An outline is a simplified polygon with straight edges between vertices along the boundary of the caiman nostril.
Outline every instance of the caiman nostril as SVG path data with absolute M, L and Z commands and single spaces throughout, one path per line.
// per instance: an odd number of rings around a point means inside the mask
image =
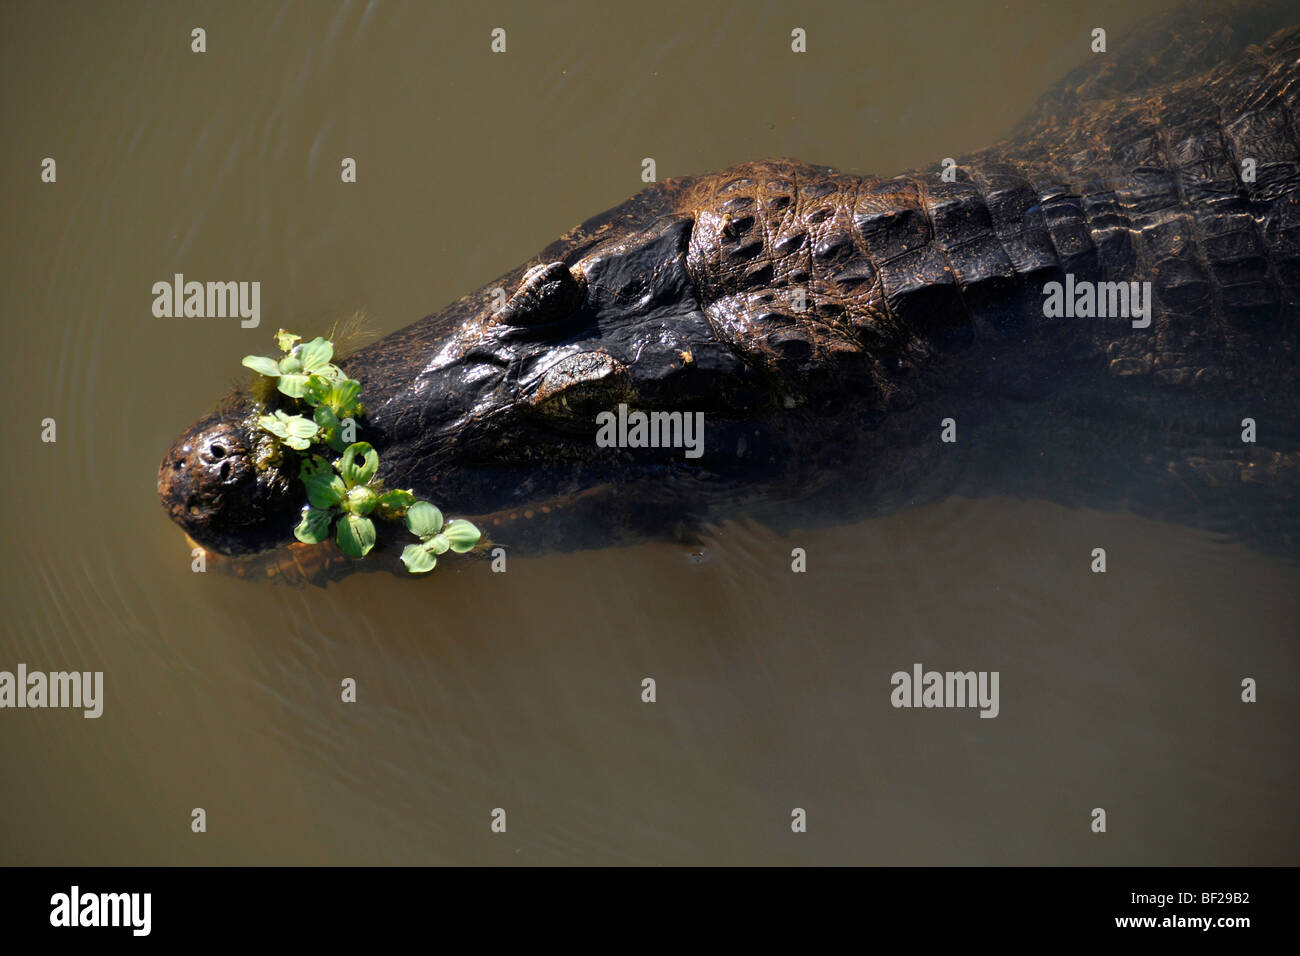
M 225 461 L 220 465 L 219 472 L 219 476 L 222 481 L 227 481 L 230 475 L 231 468 L 231 464 L 229 461 Z
M 219 459 L 225 456 L 226 450 L 221 444 L 216 443 L 210 446 L 210 451 L 212 456 Z

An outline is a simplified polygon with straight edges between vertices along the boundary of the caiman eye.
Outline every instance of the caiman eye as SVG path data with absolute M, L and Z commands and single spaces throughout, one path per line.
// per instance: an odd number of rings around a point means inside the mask
M 528 398 L 529 405 L 536 411 L 553 418 L 581 420 L 591 419 L 601 411 L 612 409 L 620 401 L 626 401 L 628 394 L 626 370 L 624 366 L 605 352 L 591 351 L 567 356 L 545 370 Z
M 555 262 L 536 266 L 526 272 L 520 287 L 506 302 L 500 315 L 500 320 L 507 325 L 518 327 L 529 327 L 557 322 L 571 315 L 581 306 L 586 296 L 586 279 L 580 272 L 575 274 L 562 262 Z

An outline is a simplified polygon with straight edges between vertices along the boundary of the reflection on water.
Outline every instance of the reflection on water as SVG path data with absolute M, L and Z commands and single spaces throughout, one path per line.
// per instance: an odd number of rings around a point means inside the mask
M 370 862 L 864 862 L 1295 863 L 1294 687 L 1297 568 L 1191 529 L 1038 502 L 959 499 L 841 526 L 774 529 L 740 518 L 710 529 L 697 547 L 661 543 L 512 561 L 504 575 L 479 562 L 450 563 L 425 581 L 370 574 L 303 590 L 191 573 L 184 541 L 158 508 L 152 484 L 160 451 L 239 379 L 238 360 L 281 324 L 313 333 L 360 307 L 382 332 L 398 328 L 518 263 L 579 220 L 635 192 L 644 155 L 667 177 L 780 154 L 882 173 L 983 146 L 1011 127 L 1046 86 L 1084 58 L 1080 39 L 1096 21 L 1121 29 L 1162 4 L 1111 3 L 1077 12 L 1013 5 L 955 11 L 943 4 L 790 13 L 779 6 L 659 4 L 653 16 L 581 5 L 497 10 L 356 4 L 237 8 L 89 7 L 67 17 L 31 3 L 4 11 L 4 275 L 9 304 L 3 500 L 9 533 L 0 588 L 7 611 L 0 666 L 105 671 L 104 717 L 61 711 L 0 712 L 0 859 L 7 863 Z M 174 274 L 262 281 L 263 325 L 152 318 L 150 286 Z M 889 675 L 913 665 L 1001 672 L 1001 715 L 891 709 Z M 809 30 L 809 55 L 799 61 L 784 51 L 792 22 Z M 1112 559 L 1108 575 L 1086 574 L 1086 554 L 1103 540 Z M 36 189 L 37 158 L 57 157 L 58 184 Z M 343 188 L 335 173 L 341 156 L 357 158 L 358 184 Z M 58 443 L 32 446 L 43 417 L 58 420 Z M 488 30 L 506 26 L 510 53 L 488 55 Z M 1244 676 L 1260 679 L 1260 704 L 1237 702 Z M 1110 833 L 1089 833 L 1090 810 L 1108 808 Z M 193 26 L 207 28 L 208 53 L 188 51 Z M 788 573 L 792 548 L 807 551 L 808 574 Z M 808 810 L 808 833 L 790 833 L 791 808 Z M 190 833 L 192 808 L 207 810 L 209 833 Z M 508 833 L 489 832 L 494 807 L 508 810 Z M 357 704 L 340 703 L 341 680 L 357 681 Z M 656 680 L 656 703 L 641 702 L 643 678 Z

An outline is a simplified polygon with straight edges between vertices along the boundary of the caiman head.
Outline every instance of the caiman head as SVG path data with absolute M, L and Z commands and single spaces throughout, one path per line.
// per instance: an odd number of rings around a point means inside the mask
M 772 386 L 772 369 L 752 360 L 717 323 L 726 313 L 707 314 L 699 283 L 700 227 L 709 229 L 707 240 L 740 247 L 754 220 L 737 224 L 715 205 L 705 221 L 690 201 L 692 180 L 674 180 L 655 186 L 567 234 L 519 269 L 441 311 L 339 362 L 361 384 L 364 407 L 357 438 L 371 443 L 380 455 L 379 477 L 390 487 L 410 488 L 450 513 L 472 517 L 544 509 L 547 524 L 564 522 L 564 503 L 603 494 L 622 522 L 658 522 L 684 502 L 703 501 L 737 469 L 759 470 L 779 460 L 762 412 L 792 408 L 791 396 Z M 262 443 L 247 405 L 236 404 L 200 422 L 178 439 L 163 460 L 157 487 L 167 511 L 198 543 L 228 555 L 250 554 L 288 541 L 304 497 L 296 475 L 282 474 L 277 464 L 255 466 Z M 670 447 L 634 447 L 598 441 L 603 414 L 608 438 L 618 434 L 620 405 L 626 414 L 663 412 L 650 431 L 670 439 Z M 772 346 L 786 361 L 809 364 L 813 361 L 806 338 Z M 699 422 L 703 415 L 703 434 L 682 432 Z
M 254 554 L 285 542 L 305 499 L 301 489 L 295 490 L 287 470 L 278 467 L 258 468 L 254 463 L 268 450 L 267 435 L 259 434 L 251 408 L 233 404 L 200 420 L 177 439 L 162 460 L 158 477 L 158 490 L 166 511 L 195 541 L 224 555 Z

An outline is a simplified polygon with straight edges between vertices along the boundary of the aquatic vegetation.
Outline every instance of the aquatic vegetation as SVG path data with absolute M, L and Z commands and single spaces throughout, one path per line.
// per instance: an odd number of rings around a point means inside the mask
M 299 415 L 289 415 L 281 410 L 276 410 L 273 415 L 262 415 L 257 418 L 259 426 L 295 450 L 305 450 L 310 447 L 311 440 L 319 431 L 318 424 Z
M 378 504 L 379 492 L 369 484 L 378 466 L 378 455 L 368 443 L 360 442 L 349 446 L 341 458 L 332 464 L 317 454 L 300 464 L 300 477 L 307 490 L 309 504 L 304 508 L 302 518 L 294 533 L 297 539 L 306 543 L 315 544 L 325 540 L 337 517 L 336 543 L 348 557 L 361 558 L 373 548 L 376 538 L 375 527 L 369 516 Z
M 320 336 L 304 344 L 299 336 L 281 329 L 275 336 L 283 357 L 246 356 L 241 364 L 276 382 L 276 390 L 290 399 L 288 412 L 283 407 L 257 417 L 257 424 L 287 450 L 302 453 L 297 472 L 308 496 L 293 536 L 303 543 L 320 544 L 332 535 L 341 551 L 350 558 L 362 558 L 372 550 L 378 537 L 373 519 L 404 522 L 420 543 L 406 546 L 401 559 L 411 573 L 424 573 L 434 569 L 438 556 L 449 550 L 460 554 L 474 549 L 482 533 L 465 518 L 445 522 L 442 512 L 431 503 L 417 500 L 410 489 L 385 490 L 377 477 L 379 455 L 369 443 L 348 441 L 357 428 L 354 418 L 362 413 L 361 386 L 332 363 L 334 344 Z M 331 461 L 326 451 L 341 455 Z
M 463 519 L 454 519 L 446 524 L 440 510 L 427 502 L 415 502 L 406 513 L 406 527 L 421 540 L 419 544 L 407 545 L 402 554 L 402 561 L 412 573 L 423 573 L 431 570 L 436 566 L 437 556 L 449 550 L 458 553 L 469 551 L 476 545 L 480 537 L 480 532 L 473 524 Z
M 304 397 L 313 378 L 317 383 L 314 387 L 319 388 L 323 382 L 345 378 L 344 373 L 330 362 L 333 356 L 333 345 L 329 340 L 319 337 L 300 345 L 300 336 L 280 330 L 277 334 L 277 341 L 284 355 L 279 359 L 251 355 L 243 357 L 242 364 L 260 374 L 277 380 L 277 389 L 289 398 L 300 399 Z
M 318 375 L 309 378 L 305 393 L 306 400 L 315 407 L 313 419 L 321 434 L 322 441 L 338 452 L 342 452 L 345 446 L 343 440 L 343 421 L 360 414 L 360 384 L 354 380 L 344 378 L 324 379 Z

